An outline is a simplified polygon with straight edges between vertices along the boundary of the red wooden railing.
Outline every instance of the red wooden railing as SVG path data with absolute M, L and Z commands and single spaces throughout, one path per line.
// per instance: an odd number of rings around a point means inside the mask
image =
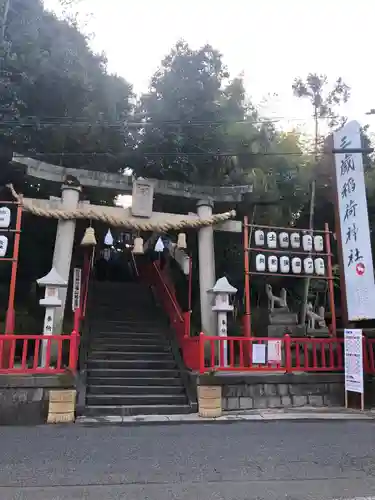
M 0 355 L 7 353 L 6 363 L 0 369 L 0 373 L 27 374 L 54 374 L 66 372 L 68 370 L 73 372 L 77 370 L 77 365 L 79 342 L 79 335 L 75 330 L 69 335 L 0 335 Z M 46 351 L 45 362 L 42 367 L 41 357 L 42 349 L 43 344 Z M 56 359 L 52 362 L 51 358 L 52 343 L 57 353 Z
M 199 367 L 201 373 L 216 371 L 283 371 L 287 373 L 296 372 L 340 372 L 344 370 L 343 351 L 343 339 L 333 338 L 293 338 L 287 335 L 282 338 L 226 337 L 215 337 L 207 336 L 201 333 L 199 343 L 200 360 Z M 269 359 L 267 349 L 271 342 L 278 345 L 280 350 L 280 358 L 278 362 Z M 261 345 L 266 347 L 262 352 L 265 356 L 264 360 L 254 359 L 253 354 L 254 346 Z M 369 372 L 371 368 L 367 359 L 367 345 L 365 341 L 364 358 L 365 371 Z M 375 373 L 375 367 L 373 363 L 372 369 Z
M 171 326 L 175 332 L 178 343 L 186 366 L 192 370 L 199 370 L 199 337 L 190 337 L 190 321 L 191 311 L 183 312 L 176 298 L 173 285 L 165 271 L 160 270 L 159 262 L 148 262 L 138 266 L 143 280 L 154 287 L 158 299 L 169 318 Z

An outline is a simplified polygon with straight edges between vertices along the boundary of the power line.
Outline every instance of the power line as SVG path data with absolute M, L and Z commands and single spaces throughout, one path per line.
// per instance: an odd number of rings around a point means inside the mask
M 166 156 L 197 157 L 205 156 L 214 157 L 224 157 L 259 156 L 275 156 L 280 157 L 289 156 L 306 157 L 315 156 L 315 152 L 285 152 L 281 153 L 273 152 L 210 152 L 212 151 L 195 153 L 173 152 L 143 152 L 139 153 L 143 156 L 165 157 Z M 24 153 L 33 156 L 63 156 L 67 157 L 80 156 L 106 156 L 117 160 L 119 155 L 122 159 L 123 157 L 136 155 L 138 151 L 131 151 L 127 152 L 116 153 L 104 152 L 38 152 L 28 152 Z M 334 153 L 327 151 L 323 151 L 320 155 L 331 155 Z M 14 158 L 26 156 L 24 155 L 19 155 L 15 154 Z

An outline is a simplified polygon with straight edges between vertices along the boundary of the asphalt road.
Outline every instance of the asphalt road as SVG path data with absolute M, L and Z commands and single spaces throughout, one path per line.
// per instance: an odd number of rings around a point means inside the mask
M 375 424 L 371 422 L 338 421 L 302 422 L 249 422 L 225 424 L 188 424 L 168 426 L 115 427 L 49 426 L 31 428 L 17 427 L 0 427 L 0 500 L 109 500 L 117 499 L 138 500 L 288 500 L 325 500 L 375 496 Z

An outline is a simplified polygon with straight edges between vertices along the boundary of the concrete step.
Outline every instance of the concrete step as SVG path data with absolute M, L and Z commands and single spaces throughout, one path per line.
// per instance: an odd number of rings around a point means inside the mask
M 128 350 L 124 352 L 114 351 L 108 351 L 96 350 L 91 352 L 88 356 L 88 361 L 101 360 L 152 360 L 159 361 L 164 360 L 168 361 L 173 360 L 172 353 L 167 351 L 155 351 L 147 352 L 143 351 L 139 352 L 131 352 Z
M 88 405 L 85 409 L 85 416 L 104 416 L 117 415 L 121 416 L 142 415 L 153 415 L 151 414 L 159 415 L 182 414 L 186 414 L 192 411 L 190 406 L 186 404 L 187 405 L 153 405 L 131 406 L 103 405 L 105 406 L 93 405 Z
M 109 343 L 105 340 L 101 340 L 97 339 L 91 346 L 90 352 L 93 353 L 101 352 L 104 353 L 110 353 L 114 351 L 117 353 L 126 353 L 130 351 L 134 353 L 154 353 L 152 352 L 159 353 L 163 352 L 168 354 L 171 350 L 170 346 L 165 341 L 161 341 L 158 343 L 142 342 L 134 338 L 135 343 L 121 340 L 114 342 Z
M 97 378 L 117 378 L 121 377 L 126 378 L 148 378 L 146 379 L 155 378 L 171 378 L 180 377 L 180 373 L 178 369 L 149 369 L 135 368 L 131 369 L 127 368 L 105 368 L 96 366 L 94 367 L 90 366 L 87 371 L 88 377 Z
M 121 394 L 87 394 L 86 399 L 86 404 L 89 406 L 119 405 L 123 406 L 166 405 L 182 405 L 187 403 L 187 397 L 183 394 L 178 395 L 158 394 L 125 395 Z
M 130 324 L 116 325 L 104 323 L 99 324 L 92 321 L 91 326 L 91 332 L 110 333 L 116 334 L 119 333 L 124 333 L 131 334 L 136 332 L 140 334 L 159 334 L 167 329 L 167 324 L 158 324 L 158 322 L 155 322 L 148 325 L 133 323 L 135 324 Z
M 165 339 L 165 334 L 158 332 L 119 332 L 102 332 L 104 331 L 99 332 L 91 331 L 91 338 L 92 342 L 99 340 L 103 340 L 108 341 L 108 344 L 111 340 L 130 341 L 136 341 L 135 343 L 141 342 L 148 340 L 152 341 L 156 344 L 160 340 Z
M 131 369 L 139 370 L 146 369 L 144 370 L 151 369 L 176 369 L 176 364 L 174 360 L 157 360 L 153 359 L 145 360 L 138 359 L 138 360 L 105 359 L 97 360 L 89 359 L 87 365 L 89 369 L 93 368 L 94 369 Z
M 169 385 L 168 380 L 170 379 L 166 379 L 167 381 L 165 385 L 102 385 L 98 383 L 97 385 L 90 384 L 88 388 L 88 394 L 92 395 L 97 394 L 104 395 L 102 394 L 145 395 L 161 394 L 170 395 L 180 395 L 184 393 L 182 385 Z M 104 381 L 107 383 L 107 380 Z
M 89 374 L 87 380 L 89 388 L 98 386 L 103 387 L 117 387 L 116 391 L 119 392 L 121 387 L 132 389 L 133 388 L 145 387 L 151 390 L 154 387 L 164 386 L 174 390 L 175 387 L 182 388 L 182 381 L 178 375 L 171 377 L 142 377 L 132 378 L 130 374 L 128 379 L 126 376 L 112 376 L 112 375 L 104 377 L 90 373 Z

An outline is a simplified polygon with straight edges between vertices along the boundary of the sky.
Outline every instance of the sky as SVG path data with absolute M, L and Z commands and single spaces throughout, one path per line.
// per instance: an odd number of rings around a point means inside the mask
M 349 103 L 343 108 L 343 114 L 364 124 L 369 123 L 375 133 L 375 117 L 365 116 L 366 111 L 375 107 L 375 71 L 372 57 L 373 35 L 375 20 L 375 2 L 371 0 L 225 0 L 80 0 L 79 15 L 85 29 L 90 35 L 92 48 L 96 51 L 104 51 L 108 58 L 109 70 L 122 76 L 132 83 L 137 93 L 147 91 L 149 79 L 165 56 L 178 39 L 184 38 L 194 49 L 208 43 L 221 52 L 232 77 L 243 74 L 247 92 L 262 114 L 274 118 L 282 117 L 281 126 L 309 131 L 311 126 L 311 110 L 308 104 L 293 97 L 291 87 L 294 77 L 304 77 L 310 72 L 325 73 L 332 82 L 340 75 L 352 89 L 352 96 Z M 46 7 L 57 10 L 58 0 L 45 0 Z

